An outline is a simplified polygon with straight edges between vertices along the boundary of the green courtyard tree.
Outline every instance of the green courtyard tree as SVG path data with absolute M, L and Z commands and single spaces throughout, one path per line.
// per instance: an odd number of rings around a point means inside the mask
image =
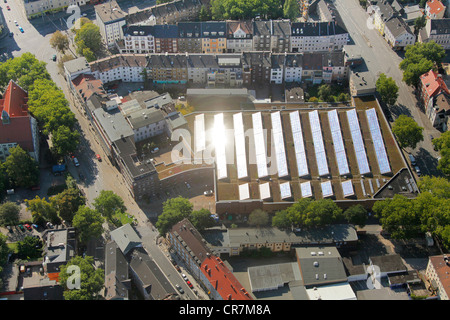
M 332 93 L 332 89 L 330 85 L 328 84 L 322 84 L 321 86 L 320 84 L 318 91 L 319 99 L 323 101 L 332 101 L 333 98 Z
M 91 22 L 89 22 L 82 25 L 80 29 L 76 31 L 75 42 L 77 46 L 77 53 L 83 53 L 84 48 L 88 48 L 94 54 L 100 53 L 102 46 L 102 39 L 99 27 Z
M 9 201 L 6 202 L 0 205 L 0 225 L 16 225 L 19 221 L 20 207 L 16 203 Z
M 414 120 L 414 119 L 405 115 L 400 115 L 394 122 L 392 127 L 392 131 L 396 137 L 399 144 L 401 148 L 405 148 L 409 147 L 414 149 L 419 142 L 423 140 L 423 128 L 419 126 Z
M 367 211 L 362 205 L 358 204 L 350 207 L 344 211 L 344 215 L 346 219 L 348 222 L 358 226 L 363 227 L 366 225 L 368 216 L 367 215 Z
M 63 295 L 65 300 L 96 300 L 100 298 L 100 292 L 104 286 L 104 270 L 94 268 L 94 260 L 92 256 L 81 257 L 79 256 L 75 256 L 65 265 L 61 265 L 58 282 L 65 288 Z M 71 288 L 76 285 L 75 281 L 72 276 L 74 271 L 69 270 L 70 266 L 79 266 L 80 279 L 79 288 Z
M 71 224 L 74 217 L 78 210 L 81 206 L 85 205 L 86 199 L 81 193 L 79 189 L 75 188 L 67 188 L 52 198 L 52 205 L 56 210 L 60 218 L 70 224 Z
M 172 227 L 174 225 L 185 218 L 189 218 L 191 215 L 193 210 L 193 206 L 188 199 L 179 196 L 179 197 L 166 200 L 163 205 L 163 210 L 162 214 L 158 216 L 158 219 L 156 223 L 156 226 L 159 231 L 160 235 L 165 235 Z
M 285 0 L 284 2 L 283 9 L 283 13 L 284 17 L 290 19 L 291 21 L 295 21 L 300 15 L 300 11 L 299 2 L 296 0 Z
M 254 209 L 250 214 L 248 220 L 248 224 L 251 226 L 260 227 L 267 226 L 269 222 L 269 216 L 267 212 L 262 210 L 263 209 Z
M 95 198 L 93 204 L 95 209 L 104 217 L 110 221 L 116 211 L 126 212 L 126 207 L 122 198 L 110 190 L 102 190 L 97 198 Z
M 342 218 L 342 209 L 338 207 L 334 201 L 330 199 L 320 199 L 310 203 L 303 214 L 302 221 L 301 225 L 308 227 L 313 227 L 327 225 L 333 223 Z
M 104 220 L 99 212 L 84 205 L 85 206 L 80 206 L 72 221 L 73 227 L 77 228 L 79 240 L 81 244 L 86 245 L 88 241 L 94 238 L 100 237 L 103 232 L 103 228 L 102 224 Z
M 287 229 L 291 227 L 292 225 L 292 223 L 289 218 L 287 210 L 282 210 L 277 212 L 276 212 L 272 219 L 272 226 L 281 229 Z
M 37 162 L 24 150 L 18 145 L 9 149 L 10 155 L 6 159 L 3 166 L 11 184 L 16 187 L 21 187 L 28 188 L 38 184 L 39 180 L 39 170 Z
M 57 155 L 62 156 L 69 155 L 70 153 L 75 151 L 79 143 L 80 139 L 80 135 L 78 131 L 72 130 L 68 127 L 62 124 L 52 135 L 52 152 Z
M 450 176 L 450 131 L 445 131 L 447 132 L 442 133 L 440 137 L 432 140 L 434 147 L 438 150 L 441 156 L 441 157 L 438 163 L 438 167 L 437 168 L 443 173 L 448 176 Z
M 26 237 L 22 240 L 17 242 L 17 246 L 18 254 L 21 259 L 29 260 L 37 258 L 40 258 L 42 255 L 42 242 L 39 237 L 28 236 L 24 236 Z
M 211 227 L 215 225 L 215 221 L 214 220 L 211 216 L 211 212 L 207 209 L 203 208 L 202 209 L 194 211 L 191 213 L 189 219 L 190 221 L 196 229 L 200 232 L 207 228 Z
M 59 52 L 60 52 L 64 55 L 65 51 L 69 49 L 69 41 L 68 36 L 62 33 L 62 32 L 58 30 L 53 33 L 53 34 L 50 39 L 50 45 Z
M 44 224 L 49 221 L 56 224 L 60 222 L 58 217 L 57 212 L 53 205 L 44 198 L 39 198 L 41 197 L 37 196 L 33 199 L 25 199 L 25 203 L 27 204 L 27 210 L 31 212 L 33 222 L 37 224 Z
M 388 78 L 383 72 L 379 77 L 376 82 L 376 89 L 377 91 L 380 95 L 382 101 L 388 105 L 392 105 L 391 106 L 395 104 L 398 97 L 398 91 L 399 89 L 394 79 L 391 77 Z

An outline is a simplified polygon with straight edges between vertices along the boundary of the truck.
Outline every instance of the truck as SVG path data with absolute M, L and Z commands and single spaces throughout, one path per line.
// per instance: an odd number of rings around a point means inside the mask
M 60 175 L 66 170 L 66 166 L 65 164 L 61 164 L 59 165 L 53 165 L 52 168 L 52 173 L 55 175 Z

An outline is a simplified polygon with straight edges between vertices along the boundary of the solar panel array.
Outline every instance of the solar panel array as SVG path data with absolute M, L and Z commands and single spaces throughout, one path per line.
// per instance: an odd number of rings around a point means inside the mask
M 238 113 L 233 115 L 234 129 L 235 141 L 236 155 L 236 159 L 237 171 L 238 179 L 245 178 L 248 176 L 246 155 L 244 130 L 243 119 L 242 113 Z
M 311 197 L 312 195 L 312 190 L 310 181 L 305 182 L 300 184 L 301 191 L 301 195 L 303 198 L 307 197 Z
M 275 152 L 277 168 L 279 177 L 283 177 L 288 175 L 288 171 L 284 140 L 283 133 L 283 129 L 281 121 L 281 115 L 279 111 L 271 113 L 272 129 L 273 143 L 275 148 Z
M 295 152 L 297 164 L 298 174 L 299 177 L 304 176 L 308 174 L 308 167 L 306 158 L 306 154 L 303 137 L 302 129 L 298 110 L 290 113 L 290 119 L 291 127 L 293 138 Z
M 381 174 L 387 173 L 391 172 L 386 150 L 383 140 L 377 117 L 376 110 L 374 108 L 366 110 L 366 114 L 373 142 L 377 160 Z
M 321 130 L 321 126 L 319 118 L 318 111 L 316 110 L 309 113 L 309 117 L 314 146 L 319 175 L 320 176 L 329 174 L 329 170 L 327 162 L 326 154 Z
M 364 144 L 360 128 L 356 110 L 352 109 L 347 112 L 347 116 L 351 133 L 354 149 L 358 165 L 359 171 L 361 175 L 369 173 L 370 171 Z
M 206 146 L 205 127 L 204 118 L 204 114 L 200 114 L 195 116 L 194 126 L 195 144 L 195 153 L 205 150 Z
M 344 197 L 348 197 L 354 195 L 354 191 L 353 187 L 352 182 L 351 180 L 348 180 L 341 183 L 342 189 L 343 189 Z
M 338 168 L 340 175 L 350 174 L 350 172 L 346 154 L 345 148 L 342 137 L 341 128 L 339 122 L 338 114 L 336 109 L 335 109 L 328 112 L 328 118 L 331 132 L 333 141 L 333 144 L 337 161 Z
M 282 200 L 283 199 L 290 198 L 292 194 L 291 193 L 290 183 L 288 182 L 284 182 L 286 183 L 281 183 L 279 184 L 280 188 L 280 192 Z
M 331 181 L 329 181 L 321 183 L 322 194 L 324 198 L 327 197 L 332 196 L 333 194 L 332 186 Z
M 217 171 L 217 178 L 222 179 L 227 178 L 227 167 L 225 145 L 225 132 L 223 112 L 214 116 L 214 136 L 215 152 Z
M 249 184 L 248 183 L 244 183 L 246 184 L 239 185 L 239 196 L 240 200 L 245 200 L 250 198 Z
M 260 197 L 262 200 L 269 199 L 271 197 L 270 186 L 269 182 L 267 182 L 259 185 Z
M 266 155 L 266 148 L 264 138 L 263 128 L 262 121 L 262 116 L 260 112 L 252 114 L 253 129 L 256 161 L 258 176 L 260 178 L 266 177 L 268 175 Z

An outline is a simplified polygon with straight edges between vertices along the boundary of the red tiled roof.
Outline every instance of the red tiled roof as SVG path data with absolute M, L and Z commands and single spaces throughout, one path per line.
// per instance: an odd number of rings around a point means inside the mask
M 206 277 L 224 300 L 253 300 L 250 295 L 246 290 L 239 282 L 229 269 L 225 266 L 223 262 L 220 258 L 213 255 L 209 255 L 203 262 L 201 266 L 201 271 Z
M 30 115 L 29 116 L 27 103 L 28 99 L 27 92 L 11 80 L 0 102 L 0 116 L 4 110 L 10 116 L 9 124 L 4 124 L 0 120 L 0 143 L 16 143 L 19 145 L 25 150 L 30 152 L 34 150 L 32 138 Z
M 431 262 L 434 267 L 435 271 L 438 276 L 441 283 L 448 296 L 450 296 L 450 267 L 446 262 L 444 259 L 444 255 L 440 255 L 438 256 L 433 256 L 429 257 L 429 258 Z
M 96 79 L 93 75 L 87 74 L 82 74 L 73 79 L 72 82 L 77 92 L 77 94 L 81 95 L 85 100 L 87 100 L 95 93 L 101 94 L 104 93 L 103 84 L 104 83 L 100 80 Z
M 423 88 L 426 90 L 428 97 L 432 97 L 442 92 L 447 92 L 445 93 L 450 94 L 449 90 L 444 81 L 440 75 L 433 70 L 431 70 L 424 74 L 420 77 Z
M 444 6 L 440 1 L 436 0 L 432 0 L 427 2 L 427 6 L 429 7 L 429 13 L 432 14 L 437 14 L 442 12 L 445 10 Z

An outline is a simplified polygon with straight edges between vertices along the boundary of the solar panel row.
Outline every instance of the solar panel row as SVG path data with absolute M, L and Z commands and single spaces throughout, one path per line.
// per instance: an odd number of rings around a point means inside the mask
M 391 172 L 388 158 L 382 136 L 378 121 L 378 116 L 377 118 L 376 110 L 374 108 L 366 110 L 366 114 L 374 146 L 378 165 L 379 165 L 380 173 L 382 174 Z
M 195 151 L 196 153 L 205 150 L 206 146 L 205 128 L 204 119 L 204 114 L 200 114 L 195 116 L 194 126 L 195 146 Z
M 279 111 L 271 113 L 272 129 L 273 139 L 273 143 L 275 148 L 275 152 L 277 168 L 279 177 L 283 177 L 288 175 L 288 171 L 284 140 L 283 133 L 283 129 L 281 121 L 281 115 Z
M 245 140 L 244 130 L 243 119 L 242 113 L 238 113 L 233 115 L 234 129 L 235 138 L 236 158 L 237 171 L 238 179 L 246 178 L 248 176 L 246 155 Z
M 307 175 L 309 173 L 308 168 L 306 157 L 306 153 L 304 143 L 302 129 L 300 121 L 299 112 L 295 111 L 290 113 L 290 120 L 293 138 L 295 152 L 298 172 L 299 177 Z
M 309 113 L 309 117 L 312 134 L 315 152 L 317 164 L 318 168 L 319 176 L 321 176 L 329 174 L 329 170 L 326 157 L 326 153 L 323 141 L 320 122 L 318 112 L 319 111 L 315 110 Z
M 337 110 L 335 109 L 328 112 L 328 116 L 331 133 L 332 134 L 333 144 L 337 161 L 338 168 L 340 175 L 350 174 L 350 172 L 345 149 L 338 117 Z
M 225 131 L 223 113 L 214 115 L 214 134 L 215 152 L 217 171 L 217 178 L 222 179 L 227 178 L 227 166 L 225 146 Z
M 347 116 L 348 120 L 354 148 L 355 153 L 358 165 L 359 171 L 361 175 L 369 173 L 370 171 L 364 144 L 360 128 L 356 110 L 352 109 L 347 112 Z
M 262 120 L 262 116 L 260 112 L 252 114 L 253 130 L 256 160 L 258 176 L 260 178 L 266 177 L 268 175 L 267 164 L 266 154 L 266 150 L 263 131 Z

